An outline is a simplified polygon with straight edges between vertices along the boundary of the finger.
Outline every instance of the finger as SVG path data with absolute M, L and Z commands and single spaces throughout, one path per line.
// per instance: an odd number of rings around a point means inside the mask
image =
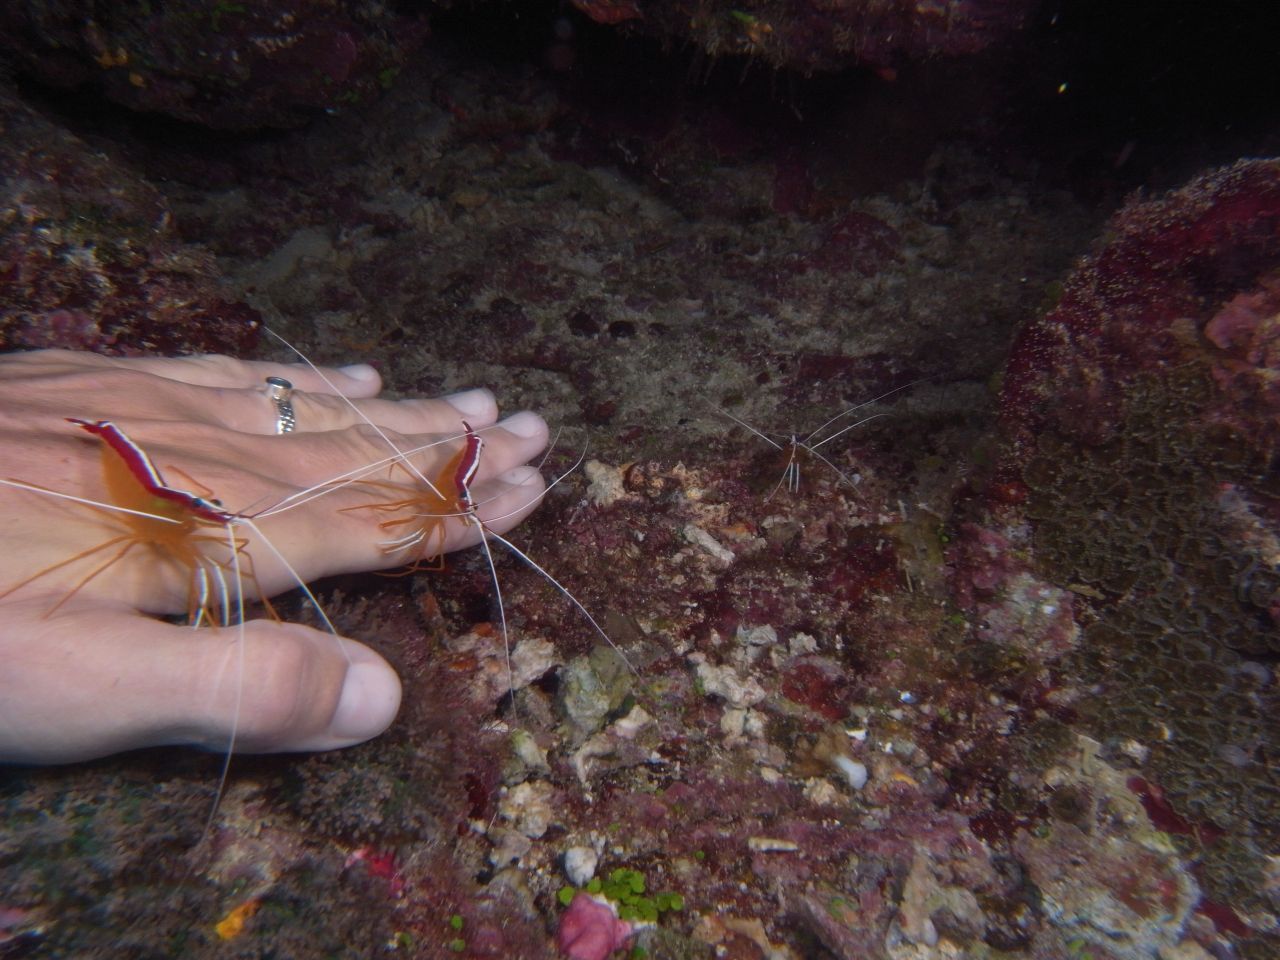
M 479 431 L 484 443 L 481 453 L 475 483 L 500 476 L 515 467 L 532 461 L 546 449 L 549 439 L 549 428 L 544 419 L 531 411 L 521 411 L 504 419 L 488 429 Z
M 366 364 L 355 364 L 340 368 L 322 367 L 313 369 L 305 364 L 289 364 L 259 361 L 244 361 L 221 355 L 210 354 L 178 358 L 120 358 L 67 350 L 40 350 L 5 355 L 0 361 L 5 376 L 40 378 L 76 372 L 119 371 L 138 373 L 196 386 L 226 389 L 260 389 L 268 376 L 277 376 L 290 380 L 297 389 L 326 394 L 339 394 L 355 398 L 375 397 L 381 390 L 381 378 L 375 369 Z
M 490 425 L 497 418 L 498 408 L 493 394 L 485 389 L 476 389 L 436 399 L 410 399 L 400 400 L 362 399 L 294 390 L 289 397 L 294 412 L 297 432 L 318 432 L 340 430 L 362 424 L 406 434 L 462 432 L 464 420 L 477 427 Z M 265 389 L 229 394 L 223 391 L 209 398 L 208 412 L 221 424 L 244 433 L 276 434 L 281 409 L 267 397 Z
M 486 528 L 493 533 L 505 534 L 516 527 L 540 505 L 547 491 L 545 479 L 537 469 L 531 466 L 522 466 L 492 480 L 479 484 L 473 492 L 477 513 Z M 462 549 L 479 543 L 481 534 L 476 525 L 472 524 L 450 543 L 449 549 Z
M 349 480 L 387 480 L 408 484 L 449 486 L 454 478 L 445 476 L 450 461 L 467 443 L 458 412 L 446 401 L 426 401 L 435 405 L 425 412 L 423 422 L 435 422 L 438 430 L 406 435 L 392 429 L 377 431 L 362 423 L 346 430 L 253 437 L 166 423 L 146 425 L 145 444 L 156 463 L 167 462 L 170 455 L 241 512 L 259 512 L 277 504 L 279 497 L 262 499 L 269 491 L 240 490 L 239 500 L 231 498 L 245 469 L 303 490 Z M 537 457 L 546 447 L 549 431 L 544 419 L 526 410 L 478 432 L 483 442 L 475 482 L 483 482 Z M 184 447 L 199 450 L 199 459 L 181 455 Z
M 420 562 L 480 543 L 481 531 L 463 502 L 442 497 L 438 491 L 408 480 L 402 483 L 378 482 L 346 485 L 326 493 L 323 497 L 244 521 L 237 529 L 249 539 L 241 555 L 249 592 L 270 595 L 322 576 L 376 570 Z M 539 470 L 522 465 L 498 477 L 480 481 L 471 492 L 479 518 L 500 534 L 513 528 L 538 506 L 546 487 Z
M 298 510 L 281 513 L 246 522 L 239 530 L 247 539 L 239 571 L 246 579 L 246 591 L 273 595 L 314 579 L 339 574 L 379 570 L 431 560 L 440 555 L 479 544 L 482 530 L 463 505 L 443 502 L 431 492 L 407 485 L 348 488 Z M 525 466 L 479 485 L 474 492 L 477 514 L 497 534 L 511 530 L 539 506 L 546 483 L 536 468 Z M 325 513 L 324 522 L 317 522 L 316 512 Z
M 212 354 L 178 358 L 106 358 L 114 363 L 157 376 L 197 386 L 230 389 L 260 389 L 267 377 L 281 377 L 290 381 L 296 389 L 313 393 L 365 398 L 376 396 L 381 391 L 381 379 L 376 369 L 366 364 L 354 364 L 340 368 L 328 367 L 311 367 L 305 364 L 289 364 L 265 361 L 244 361 L 221 355 Z
M 395 719 L 401 700 L 401 684 L 395 672 L 385 660 L 368 646 L 301 625 L 259 620 L 238 628 L 215 631 L 218 641 L 205 644 L 201 662 L 188 669 L 185 704 L 204 704 L 203 709 L 192 710 L 178 701 L 177 711 L 191 726 L 177 742 L 197 743 L 218 751 L 233 743 L 235 751 L 256 753 L 337 749 L 361 743 L 383 732 Z
M 125 425 L 146 420 L 183 421 L 221 426 L 244 433 L 276 435 L 282 411 L 268 395 L 264 375 L 283 375 L 295 385 L 290 397 L 298 432 L 338 431 L 363 422 L 403 434 L 462 433 L 464 420 L 478 429 L 493 423 L 499 410 L 490 390 L 469 390 L 440 399 L 391 401 L 360 397 L 360 389 L 332 371 L 325 371 L 331 382 L 311 391 L 316 375 L 310 368 L 245 362 L 219 356 L 174 359 L 119 359 L 65 351 L 41 351 L 0 357 L 0 384 L 21 392 L 20 400 L 31 416 L 39 412 L 50 425 L 69 415 L 88 420 L 109 419 Z M 330 392 L 334 385 L 343 389 L 340 393 Z
M 192 743 L 225 750 L 234 737 L 236 750 L 269 751 L 328 749 L 359 743 L 382 732 L 393 720 L 400 701 L 400 684 L 393 670 L 372 649 L 301 626 L 260 621 L 225 630 L 197 630 L 169 625 L 122 609 L 86 607 L 43 617 L 32 604 L 8 606 L 3 652 L 7 662 L 0 705 L 0 759 L 38 763 L 69 762 L 148 745 Z
M 470 426 L 481 441 L 475 483 L 498 476 L 515 467 L 533 460 L 546 449 L 550 430 L 543 419 L 530 411 L 522 411 L 484 428 L 470 420 L 458 425 Z M 428 434 L 418 437 L 379 437 L 372 444 L 371 454 L 377 454 L 381 442 L 382 454 L 370 459 L 369 463 L 387 463 L 396 458 L 406 461 L 408 469 L 400 471 L 417 477 L 420 483 L 423 476 L 440 487 L 453 479 L 440 474 L 441 469 L 467 443 L 468 433 L 456 427 L 446 436 Z M 356 433 L 368 441 L 369 432 L 357 429 Z M 387 438 L 391 440 L 395 450 L 388 454 Z

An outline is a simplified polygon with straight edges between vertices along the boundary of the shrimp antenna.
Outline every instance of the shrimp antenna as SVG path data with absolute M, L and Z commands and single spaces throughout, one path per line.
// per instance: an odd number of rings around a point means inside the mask
M 491 549 L 488 540 L 490 533 L 482 522 L 472 516 L 481 532 L 481 545 L 485 553 L 491 581 L 494 591 L 494 598 L 497 603 L 511 703 L 514 716 L 516 709 L 516 689 L 508 624 L 500 581 Z
M 77 496 L 57 491 L 35 484 L 9 478 L 0 478 L 0 485 L 43 494 L 95 508 L 117 513 L 134 515 L 151 520 L 156 520 L 179 525 L 182 521 L 176 519 Z
M 524 509 L 531 503 L 538 503 L 545 499 L 550 492 L 577 470 L 584 460 L 587 452 L 587 448 L 585 445 L 573 464 L 545 485 L 544 489 L 533 499 L 519 508 L 489 519 L 483 522 L 488 523 L 499 522 L 512 516 Z M 544 465 L 550 454 L 550 450 L 541 459 L 539 463 L 539 470 Z M 490 501 L 480 501 L 476 506 L 481 506 Z M 456 516 L 464 516 L 467 514 L 463 513 Z
M 858 484 L 818 449 L 857 427 L 889 414 L 885 413 L 873 414 L 846 425 L 823 439 L 814 441 L 816 437 L 842 418 L 928 379 L 919 378 L 887 391 L 866 401 L 840 411 L 803 437 L 793 433 L 785 443 L 781 443 L 740 418 L 717 407 L 712 407 L 716 412 L 741 426 L 779 451 L 786 451 L 787 459 L 782 475 L 766 497 L 765 501 L 772 499 L 784 485 L 789 493 L 798 493 L 800 485 L 800 463 L 798 452 L 803 450 L 823 463 L 851 488 Z
M 397 463 L 404 465 L 408 463 L 405 458 L 439 445 L 455 442 L 466 437 L 466 433 L 459 433 L 404 450 L 345 472 L 283 498 L 267 508 L 251 515 L 255 519 L 262 519 L 303 505 L 326 495 L 334 490 L 356 483 L 385 466 Z M 437 496 L 442 496 L 435 486 L 428 482 L 429 487 Z M 479 432 L 496 427 L 494 423 L 483 428 Z M 414 470 L 416 476 L 422 475 Z
M 237 588 L 234 592 L 235 604 L 235 619 L 239 632 L 236 642 L 236 668 L 235 697 L 227 745 L 221 763 L 213 800 L 199 839 L 196 844 L 198 848 L 211 833 L 225 790 L 239 730 L 243 701 L 243 682 L 245 670 L 245 614 L 242 572 L 239 558 L 240 554 L 232 527 L 227 524 L 228 546 L 231 550 L 231 566 Z M 229 627 L 230 597 L 224 597 L 223 618 L 223 628 Z
M 778 450 L 784 449 L 783 445 L 778 443 L 772 438 L 745 421 L 729 413 L 718 407 L 712 405 L 712 409 L 717 413 L 733 421 Z
M 283 554 L 249 517 L 238 517 L 236 523 L 247 527 L 256 534 L 288 572 L 310 603 L 324 625 L 325 629 L 334 637 L 338 638 L 338 632 L 311 589 L 293 566 Z M 344 645 L 338 644 L 348 664 L 352 662 Z
M 896 387 L 868 400 L 846 409 L 834 415 L 806 436 L 805 445 L 810 449 L 828 442 L 852 427 L 847 427 L 835 434 L 815 443 L 812 442 L 816 436 L 833 423 L 845 416 L 925 381 L 930 378 L 917 378 L 917 379 Z M 868 421 L 864 420 L 850 426 L 856 426 Z
M 639 673 L 618 645 L 614 642 L 580 601 L 551 574 L 511 541 L 482 525 L 485 535 L 499 541 L 523 562 L 541 576 L 567 599 L 582 614 L 595 630 L 621 658 L 634 675 Z

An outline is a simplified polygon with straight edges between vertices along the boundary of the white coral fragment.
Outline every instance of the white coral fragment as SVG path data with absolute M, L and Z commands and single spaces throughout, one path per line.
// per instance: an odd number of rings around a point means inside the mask
M 697 665 L 696 673 L 704 691 L 709 695 L 719 696 L 733 708 L 742 709 L 752 706 L 762 701 L 767 694 L 757 681 L 750 677 L 742 680 L 731 666 L 718 666 L 704 662 Z
M 736 557 L 732 550 L 725 547 L 703 529 L 692 523 L 687 523 L 681 532 L 687 541 L 699 547 L 720 564 L 727 567 L 733 563 Z
M 589 481 L 586 497 L 589 502 L 600 507 L 608 507 L 627 496 L 625 485 L 623 468 L 610 465 L 597 460 L 589 460 L 584 466 L 584 472 Z
M 545 781 L 521 783 L 511 789 L 499 802 L 499 812 L 502 817 L 511 822 L 515 830 L 527 837 L 536 839 L 542 836 L 550 826 L 554 818 L 553 808 L 554 788 Z

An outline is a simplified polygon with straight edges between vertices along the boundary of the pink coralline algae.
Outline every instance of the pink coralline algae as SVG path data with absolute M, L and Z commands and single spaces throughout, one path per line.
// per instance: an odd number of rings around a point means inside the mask
M 956 599 L 961 606 L 968 609 L 983 600 L 988 600 L 1004 587 L 1017 571 L 1018 566 L 1012 553 L 1009 539 L 997 532 L 972 524 L 966 524 L 961 527 L 962 537 L 949 551 L 948 564 L 951 569 Z
M 1280 299 L 1280 274 L 1262 280 L 1260 291 L 1240 294 L 1227 303 L 1206 326 L 1205 335 L 1220 349 L 1235 354 L 1240 361 L 1258 365 L 1280 365 Z
M 1227 302 L 1204 327 L 1204 336 L 1222 351 L 1214 356 L 1212 375 L 1229 401 L 1217 412 L 1218 420 L 1248 431 L 1260 430 L 1258 441 L 1273 449 L 1280 444 L 1280 382 L 1274 375 L 1280 364 L 1280 268 L 1260 280 L 1254 289 L 1239 294 Z
M 569 907 L 561 918 L 556 938 L 557 945 L 564 955 L 574 960 L 602 960 L 626 943 L 634 931 L 631 923 L 619 919 L 617 912 L 610 902 L 580 891 L 576 894 Z
M 1186 357 L 1198 332 L 1225 352 L 1214 361 L 1258 366 L 1274 355 L 1274 323 L 1263 322 L 1276 315 L 1276 262 L 1280 257 L 1280 160 L 1244 161 L 1201 177 L 1158 200 L 1132 202 L 1112 220 L 1108 245 L 1077 268 L 1055 309 L 1023 330 L 1011 350 L 1002 400 L 1006 420 L 1022 443 L 1043 424 L 1052 424 L 1067 434 L 1097 442 L 1115 426 L 1124 382 L 1136 374 L 1159 370 Z
M 972 523 L 960 525 L 960 535 L 946 553 L 955 601 L 978 625 L 979 636 L 1003 647 L 1021 651 L 1039 661 L 1052 661 L 1074 647 L 1078 638 L 1072 594 L 1034 577 L 1025 559 L 1015 547 L 1014 538 Z
M 157 189 L 6 92 L 0 94 L 0 166 L 7 174 L 0 182 L 0 346 L 30 348 L 59 347 L 127 355 L 217 351 L 243 354 L 252 348 L 259 335 L 258 311 L 233 296 L 222 282 L 214 257 L 208 250 L 179 240 L 167 201 Z

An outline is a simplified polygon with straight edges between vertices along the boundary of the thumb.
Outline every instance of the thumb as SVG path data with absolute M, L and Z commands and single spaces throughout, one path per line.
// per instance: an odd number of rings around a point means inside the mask
M 144 746 L 191 743 L 217 750 L 263 752 L 331 749 L 360 743 L 386 730 L 398 711 L 401 689 L 395 672 L 377 653 L 358 643 L 300 625 L 258 621 L 223 629 L 176 627 L 123 608 L 64 609 L 48 616 L 35 604 L 15 604 L 7 608 L 0 652 L 5 662 L 0 678 L 0 759 L 38 763 L 71 762 Z
M 233 749 L 239 752 L 323 751 L 355 745 L 381 734 L 394 720 L 401 701 L 401 684 L 394 670 L 378 653 L 360 643 L 302 625 L 261 620 L 215 631 L 218 640 L 208 643 L 189 679 L 193 698 L 185 719 L 193 726 L 175 741 L 197 743 L 216 750 L 225 750 L 234 737 Z

